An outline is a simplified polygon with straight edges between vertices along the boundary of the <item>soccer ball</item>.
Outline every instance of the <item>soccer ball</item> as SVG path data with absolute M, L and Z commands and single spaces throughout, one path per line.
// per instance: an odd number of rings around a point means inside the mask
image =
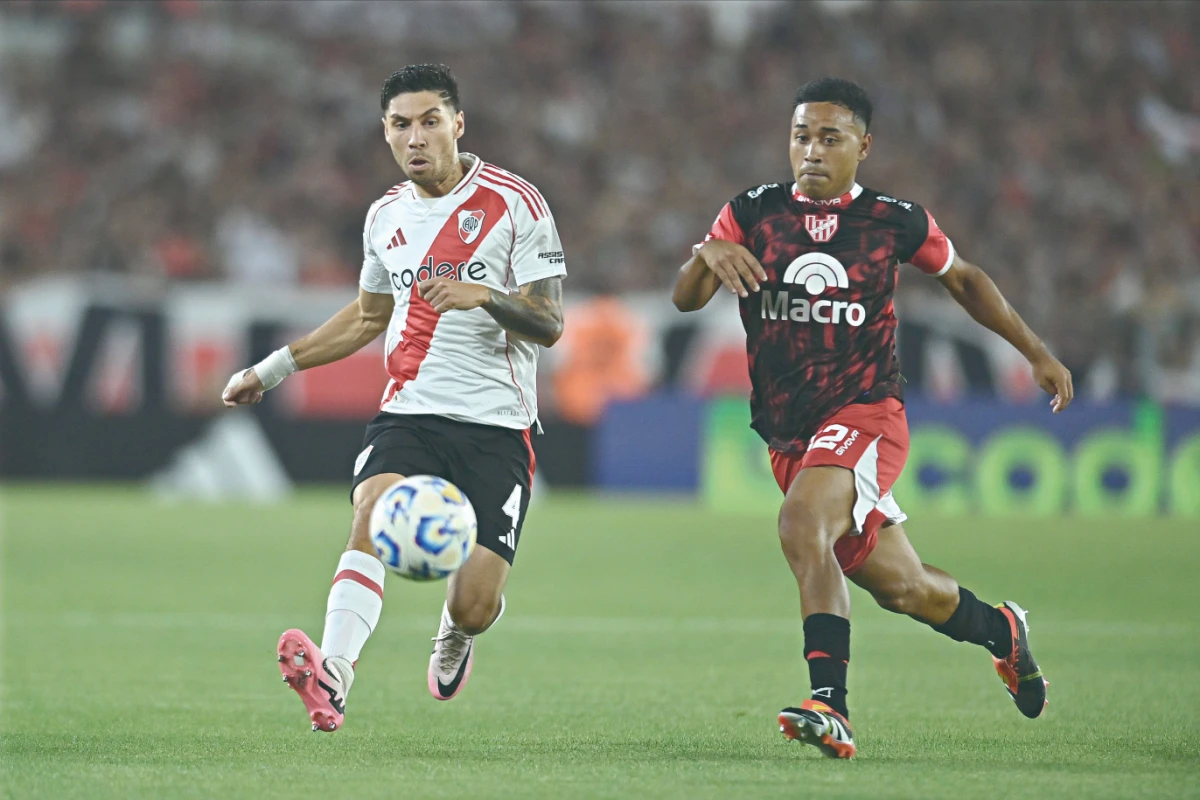
M 370 537 L 381 561 L 396 574 L 415 581 L 427 581 L 444 579 L 455 572 L 465 563 L 476 543 L 477 521 L 473 507 L 461 490 L 447 480 L 435 476 L 419 475 L 407 477 L 395 483 L 379 497 L 373 508 L 370 520 Z

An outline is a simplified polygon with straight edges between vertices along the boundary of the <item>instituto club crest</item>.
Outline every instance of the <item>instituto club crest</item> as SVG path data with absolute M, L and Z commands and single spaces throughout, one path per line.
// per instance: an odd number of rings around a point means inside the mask
M 805 214 L 805 227 L 815 243 L 825 243 L 831 240 L 837 231 L 839 222 L 839 216 L 835 214 Z
M 475 210 L 473 211 L 463 210 L 458 212 L 458 232 L 464 243 L 469 244 L 473 243 L 482 229 L 485 216 L 484 210 Z

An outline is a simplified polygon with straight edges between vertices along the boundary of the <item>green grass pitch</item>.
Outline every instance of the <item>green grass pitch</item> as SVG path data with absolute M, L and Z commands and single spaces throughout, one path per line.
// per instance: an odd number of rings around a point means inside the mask
M 685 501 L 553 497 L 531 509 L 503 621 L 480 640 L 472 683 L 454 702 L 438 703 L 426 693 L 425 669 L 444 588 L 389 579 L 381 627 L 366 648 L 342 732 L 312 734 L 299 700 L 281 683 L 272 648 L 283 628 L 300 625 L 319 639 L 326 595 L 349 520 L 344 490 L 305 491 L 284 507 L 161 505 L 134 488 L 9 487 L 3 490 L 0 794 L 8 798 L 732 798 L 1200 797 L 1200 531 L 1166 521 L 912 521 L 908 529 L 925 560 L 947 569 L 986 600 L 1014 599 L 1030 610 L 1034 649 L 1052 683 L 1048 713 L 1035 722 L 1020 717 L 980 649 L 946 640 L 922 625 L 881 612 L 856 589 L 850 698 L 861 756 L 853 762 L 833 762 L 779 737 L 774 714 L 806 695 L 796 590 L 778 549 L 770 516 L 721 519 Z

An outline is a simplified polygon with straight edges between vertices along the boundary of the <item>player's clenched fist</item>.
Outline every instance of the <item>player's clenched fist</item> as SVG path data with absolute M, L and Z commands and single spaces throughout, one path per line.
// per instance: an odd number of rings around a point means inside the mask
M 254 369 L 250 368 L 234 374 L 229 381 L 222 394 L 222 401 L 226 407 L 234 407 L 241 404 L 255 404 L 261 402 L 264 390 L 263 385 Z
M 490 290 L 484 285 L 445 278 L 436 278 L 418 283 L 418 294 L 424 299 L 440 314 L 452 310 L 468 310 L 479 308 L 490 299 Z
M 746 298 L 750 291 L 760 291 L 760 282 L 768 279 L 764 269 L 750 251 L 738 244 L 720 239 L 713 239 L 705 243 L 696 254 L 732 293 Z

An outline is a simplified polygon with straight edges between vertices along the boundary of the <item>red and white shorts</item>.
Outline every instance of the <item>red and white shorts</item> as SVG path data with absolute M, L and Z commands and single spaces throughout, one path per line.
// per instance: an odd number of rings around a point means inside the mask
M 801 470 L 809 467 L 833 465 L 851 470 L 855 476 L 856 496 L 852 511 L 854 528 L 836 541 L 834 550 L 844 573 L 848 575 L 859 569 L 877 545 L 879 528 L 886 522 L 897 523 L 908 519 L 892 497 L 891 488 L 903 469 L 909 450 L 909 433 L 903 404 L 897 399 L 889 398 L 876 403 L 848 405 L 837 411 L 821 425 L 803 453 L 782 453 L 770 450 L 772 469 L 778 484 L 785 494 Z

